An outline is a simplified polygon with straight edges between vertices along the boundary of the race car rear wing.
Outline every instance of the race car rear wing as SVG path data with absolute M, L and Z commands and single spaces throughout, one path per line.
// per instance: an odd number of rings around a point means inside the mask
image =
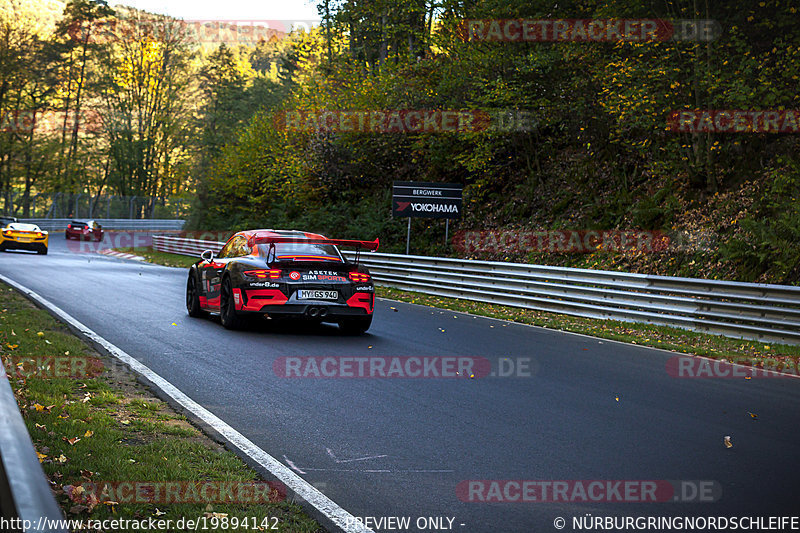
M 263 236 L 255 234 L 249 238 L 248 243 L 251 247 L 257 244 L 288 243 L 309 244 L 329 245 L 353 247 L 359 250 L 362 248 L 373 252 L 377 250 L 379 246 L 379 238 L 372 241 L 344 240 L 342 239 L 316 239 L 289 237 Z

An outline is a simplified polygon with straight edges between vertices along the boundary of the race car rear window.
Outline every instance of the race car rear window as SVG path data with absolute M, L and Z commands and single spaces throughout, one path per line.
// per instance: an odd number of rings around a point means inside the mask
M 24 223 L 12 223 L 8 225 L 7 229 L 18 231 L 37 232 L 41 231 L 37 225 Z
M 335 246 L 331 245 L 296 243 L 277 243 L 275 246 L 275 252 L 278 261 L 328 261 L 343 262 L 342 258 Z M 269 256 L 270 244 L 258 244 L 259 254 L 265 257 Z

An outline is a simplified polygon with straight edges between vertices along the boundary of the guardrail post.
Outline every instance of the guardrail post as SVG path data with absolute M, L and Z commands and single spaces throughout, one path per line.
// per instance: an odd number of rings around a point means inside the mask
M 75 201 L 74 218 L 80 218 L 79 215 L 79 200 L 82 195 L 84 194 L 80 193 L 76 196 Z
M 406 254 L 407 255 L 409 255 L 410 247 L 410 242 L 411 222 L 411 217 L 408 217 L 407 233 Z

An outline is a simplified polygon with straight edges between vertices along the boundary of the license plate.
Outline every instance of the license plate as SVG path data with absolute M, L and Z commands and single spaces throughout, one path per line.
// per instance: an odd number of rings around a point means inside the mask
M 23 238 L 18 238 L 17 241 L 21 243 L 30 243 L 31 241 L 31 239 Z
M 338 291 L 312 290 L 298 290 L 298 299 L 303 300 L 339 300 L 339 295 Z

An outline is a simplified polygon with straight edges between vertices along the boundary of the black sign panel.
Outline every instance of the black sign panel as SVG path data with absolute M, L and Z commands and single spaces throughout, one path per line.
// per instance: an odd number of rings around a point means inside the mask
M 456 219 L 460 218 L 463 201 L 463 185 L 450 183 L 403 182 L 395 181 L 393 187 L 392 213 L 394 217 L 410 217 Z

